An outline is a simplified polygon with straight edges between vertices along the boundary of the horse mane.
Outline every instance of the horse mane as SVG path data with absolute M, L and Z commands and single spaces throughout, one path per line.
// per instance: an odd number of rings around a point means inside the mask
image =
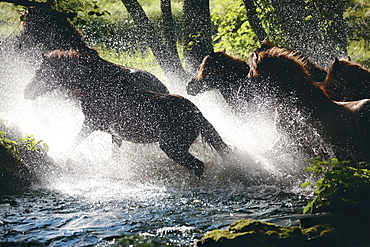
M 320 88 L 315 85 L 306 66 L 307 59 L 299 53 L 283 48 L 273 47 L 267 51 L 263 51 L 259 53 L 255 53 L 249 58 L 250 72 L 248 77 L 256 77 L 260 75 L 264 78 L 271 78 L 273 83 L 269 86 L 280 88 L 281 92 L 288 93 L 295 92 L 298 97 L 299 94 L 301 101 L 307 102 L 307 104 L 317 104 L 320 102 L 328 101 L 328 98 Z
M 324 84 L 326 86 L 331 83 L 334 83 L 335 76 L 341 71 L 345 71 L 346 72 L 339 75 L 343 76 L 347 75 L 351 77 L 352 79 L 354 75 L 362 74 L 366 74 L 370 75 L 370 71 L 359 64 L 355 62 L 348 59 L 335 59 L 334 63 L 330 66 L 327 77 L 327 79 Z M 342 78 L 345 79 L 347 78 Z
M 319 66 L 315 63 L 310 61 L 310 60 L 305 54 L 300 51 L 291 48 L 287 48 L 285 47 L 280 49 L 285 49 L 287 53 L 290 52 L 295 53 L 295 56 L 299 56 L 305 64 L 306 69 L 308 70 L 313 80 L 318 82 L 322 82 L 324 81 L 327 74 L 327 71 Z M 260 43 L 261 47 L 256 49 L 255 51 L 257 52 L 268 51 L 273 48 L 276 47 L 268 38 L 266 38 Z
M 236 63 L 234 64 L 241 64 L 246 65 L 247 63 L 246 61 L 237 56 L 232 56 L 228 54 L 224 51 L 220 51 L 222 52 L 218 52 L 223 55 L 232 61 Z
M 299 75 L 311 79 L 310 74 L 307 68 L 307 59 L 303 55 L 298 52 L 289 50 L 285 48 L 273 47 L 269 49 L 258 53 L 256 52 L 250 57 L 249 61 L 249 65 L 251 69 L 249 74 L 254 77 L 258 75 L 257 66 L 263 62 L 261 61 L 273 60 L 275 61 L 268 62 L 270 68 L 265 68 L 272 72 L 273 66 L 280 66 L 284 68 L 284 70 L 279 71 L 279 69 L 275 70 L 276 74 L 283 73 L 289 71 L 289 73 L 295 75 Z
M 226 74 L 244 74 L 248 73 L 249 67 L 249 66 L 246 61 L 236 56 L 232 56 L 223 51 L 220 52 L 216 52 L 208 55 L 203 59 L 201 64 L 194 78 L 198 80 L 202 78 L 203 73 L 206 68 L 206 65 L 209 65 L 209 63 L 213 63 L 213 68 L 218 70 L 222 70 Z M 214 62 L 214 64 L 212 60 L 216 61 Z
M 324 82 L 319 85 L 322 90 L 326 92 L 327 96 L 331 99 L 336 101 L 349 100 L 356 100 L 366 98 L 368 98 L 370 94 L 368 89 L 370 81 L 370 71 L 363 67 L 359 64 L 348 59 L 337 59 L 337 57 L 330 67 L 327 75 Z
M 86 57 L 87 55 L 87 53 L 85 52 L 72 49 L 66 50 L 60 49 L 56 49 L 58 50 L 54 50 L 47 53 L 45 55 L 46 58 L 54 59 L 71 58 L 79 58 Z

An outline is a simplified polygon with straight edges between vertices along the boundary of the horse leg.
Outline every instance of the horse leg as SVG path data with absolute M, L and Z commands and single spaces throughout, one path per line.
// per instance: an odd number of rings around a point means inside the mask
M 177 163 L 183 166 L 184 166 L 191 171 L 193 171 L 196 176 L 201 177 L 203 174 L 204 166 L 203 162 L 199 160 L 189 153 L 189 149 L 191 144 L 178 143 L 178 141 L 174 142 L 168 142 L 168 139 L 167 141 L 161 140 L 159 143 L 161 149 L 165 152 L 167 156 Z

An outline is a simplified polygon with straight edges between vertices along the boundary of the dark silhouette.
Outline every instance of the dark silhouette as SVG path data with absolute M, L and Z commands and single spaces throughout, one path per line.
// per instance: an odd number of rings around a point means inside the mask
M 335 59 L 334 63 L 331 66 L 324 82 L 319 84 L 321 88 L 325 91 L 329 98 L 335 101 L 351 101 L 365 99 L 370 99 L 370 71 L 358 64 L 352 61 L 344 59 Z
M 305 139 L 300 136 L 306 129 L 306 123 L 314 126 L 318 133 L 326 142 L 331 144 L 333 148 L 335 156 L 339 159 L 345 160 L 349 158 L 357 161 L 369 160 L 369 140 L 368 142 L 369 125 L 363 124 L 368 123 L 369 111 L 369 104 L 363 104 L 362 108 L 355 114 L 347 108 L 332 102 L 320 89 L 315 86 L 305 65 L 306 60 L 295 53 L 285 49 L 274 47 L 266 51 L 256 52 L 250 57 L 249 61 L 250 71 L 249 76 L 256 85 L 258 85 L 266 98 L 270 97 L 274 99 L 275 104 L 273 106 L 278 110 L 278 119 L 279 127 L 282 128 L 297 139 L 303 141 L 302 146 L 309 147 L 314 143 L 307 143 Z M 300 114 L 305 117 L 302 119 L 294 119 L 294 115 L 290 113 L 292 108 L 298 109 Z M 358 119 L 361 111 L 365 117 Z M 306 134 L 313 136 L 313 133 L 304 133 Z
M 229 149 L 209 121 L 207 121 L 197 107 L 188 100 L 180 96 L 149 91 L 135 86 L 131 81 L 135 79 L 135 74 L 116 65 L 100 59 L 93 55 L 75 50 L 56 50 L 47 54 L 31 83 L 28 84 L 25 90 L 25 98 L 32 99 L 56 88 L 64 88 L 81 102 L 82 109 L 85 119 L 79 136 L 80 140 L 96 130 L 100 130 L 111 134 L 114 143 L 120 147 L 123 140 L 139 143 L 151 143 L 158 142 L 161 149 L 166 153 L 169 158 L 193 171 L 198 177 L 203 174 L 204 164 L 189 153 L 189 147 L 201 133 L 203 139 L 221 154 L 227 153 Z
M 29 48 L 34 47 L 38 47 L 42 53 L 58 49 L 68 50 L 72 49 L 83 52 L 94 58 L 92 61 L 103 64 L 108 62 L 99 57 L 97 51 L 87 46 L 83 40 L 82 36 L 67 20 L 68 15 L 53 10 L 42 8 L 29 8 L 24 17 L 25 20 L 23 29 L 18 38 L 20 48 L 28 54 L 30 53 Z M 122 69 L 122 73 L 126 74 L 129 71 L 134 74 L 132 77 L 131 83 L 148 90 L 166 93 L 169 92 L 165 85 L 155 76 L 147 71 L 120 66 L 118 67 Z M 88 73 L 91 71 L 86 71 L 83 73 Z
M 196 73 L 188 83 L 186 88 L 188 94 L 194 96 L 200 93 L 211 90 L 219 90 L 227 103 L 235 109 L 238 109 L 244 102 L 245 93 L 242 91 L 246 82 L 249 71 L 249 66 L 244 60 L 231 56 L 222 51 L 223 52 L 218 52 L 207 55 L 203 60 Z
M 327 71 L 322 68 L 315 63 L 311 62 L 309 58 L 306 55 L 299 51 L 285 47 L 281 49 L 286 49 L 291 52 L 293 52 L 298 56 L 300 56 L 302 61 L 304 62 L 303 64 L 309 73 L 311 77 L 314 82 L 322 82 L 326 79 Z M 256 52 L 267 51 L 272 48 L 276 46 L 267 38 L 261 42 L 261 47 L 257 49 L 256 48 Z

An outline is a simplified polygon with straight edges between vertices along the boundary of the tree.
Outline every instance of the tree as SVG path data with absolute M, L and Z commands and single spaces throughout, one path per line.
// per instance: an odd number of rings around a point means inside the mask
M 285 38 L 285 44 L 296 49 L 298 49 L 305 53 L 322 66 L 327 67 L 333 61 L 335 57 L 342 57 L 347 56 L 346 41 L 346 35 L 341 31 L 346 28 L 343 19 L 343 8 L 341 7 L 337 8 L 336 6 L 342 5 L 343 1 L 336 1 L 335 5 L 332 1 L 318 1 L 314 0 L 313 2 L 320 2 L 321 8 L 326 10 L 326 20 L 331 20 L 333 24 L 325 27 L 321 25 L 322 18 L 317 18 L 317 12 L 304 1 L 288 0 L 271 0 L 271 3 L 274 9 L 274 12 L 282 30 Z M 331 13 L 327 10 L 334 9 Z
M 248 18 L 248 20 L 252 29 L 257 36 L 260 42 L 264 40 L 267 36 L 267 34 L 262 25 L 259 19 L 255 4 L 253 0 L 243 0 L 246 10 L 246 14 Z
M 185 61 L 188 70 L 193 71 L 197 68 L 200 63 L 205 56 L 213 51 L 212 40 L 212 36 L 209 0 L 184 0 L 183 10 L 184 20 L 184 34 L 184 45 L 185 43 L 184 52 Z
M 121 0 L 134 22 L 138 30 L 142 37 L 151 49 L 157 61 L 163 70 L 168 79 L 182 82 L 190 77 L 189 73 L 183 68 L 177 48 L 176 41 L 176 34 L 174 28 L 174 22 L 172 17 L 171 4 L 171 0 L 160 0 L 162 14 L 163 26 L 162 30 L 157 30 L 151 20 L 150 20 L 137 0 Z M 188 3 L 184 3 L 184 15 L 186 20 L 184 28 L 185 32 L 184 37 L 189 37 L 190 39 L 185 38 L 186 45 L 185 57 L 188 64 L 191 64 L 190 68 L 197 66 L 205 55 L 212 51 L 211 26 L 208 0 L 196 1 L 192 0 L 190 8 Z M 44 3 L 28 0 L 5 0 L 3 1 L 25 6 L 34 6 L 46 8 L 56 8 L 57 4 L 55 1 L 51 0 Z M 188 25 L 194 25 L 194 27 L 188 27 Z
M 158 62 L 164 71 L 167 77 L 171 80 L 181 81 L 188 76 L 181 64 L 179 56 L 174 45 L 173 37 L 169 36 L 174 33 L 173 27 L 174 26 L 170 27 L 172 21 L 170 17 L 172 17 L 169 2 L 165 0 L 161 0 L 161 7 L 164 12 L 162 14 L 165 24 L 164 37 L 158 34 L 155 29 L 153 24 L 149 18 L 148 18 L 143 9 L 137 0 L 121 0 L 134 21 L 139 31 L 143 36 L 149 45 Z

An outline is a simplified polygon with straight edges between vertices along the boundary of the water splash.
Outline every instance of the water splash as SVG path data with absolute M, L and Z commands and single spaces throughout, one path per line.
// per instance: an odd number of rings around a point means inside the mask
M 190 97 L 178 90 L 183 95 L 193 101 L 231 147 L 233 151 L 229 156 L 223 159 L 199 138 L 192 146 L 190 152 L 206 163 L 205 179 L 199 180 L 186 169 L 171 161 L 160 149 L 158 144 L 138 144 L 124 142 L 118 153 L 113 153 L 110 134 L 95 131 L 85 140 L 75 146 L 74 139 L 82 125 L 83 117 L 79 103 L 72 100 L 60 90 L 47 94 L 32 101 L 23 99 L 23 91 L 27 83 L 31 80 L 40 61 L 26 59 L 11 50 L 2 49 L 0 56 L 1 61 L 0 66 L 0 117 L 19 127 L 23 133 L 34 134 L 36 139 L 43 139 L 50 147 L 49 155 L 57 165 L 47 170 L 41 168 L 39 172 L 43 179 L 40 188 L 14 199 L 17 206 L 0 205 L 0 233 L 8 243 L 33 243 L 43 245 L 92 245 L 101 244 L 106 247 L 113 243 L 116 237 L 125 235 L 131 237 L 133 233 L 142 233 L 142 241 L 158 241 L 164 245 L 171 243 L 177 246 L 193 246 L 194 239 L 199 238 L 207 231 L 224 226 L 242 218 L 267 219 L 275 223 L 296 224 L 296 216 L 290 216 L 292 212 L 299 213 L 305 200 L 296 195 L 301 194 L 298 184 L 304 168 L 301 157 L 287 150 L 276 151 L 275 143 L 282 136 L 275 128 L 274 121 L 269 112 L 257 111 L 247 111 L 246 115 L 238 116 L 233 114 L 218 93 L 211 92 L 195 97 Z
M 102 132 L 95 132 L 81 143 L 75 146 L 74 139 L 82 125 L 83 117 L 79 103 L 74 101 L 62 92 L 57 90 L 31 101 L 23 99 L 23 89 L 32 78 L 41 61 L 25 59 L 14 51 L 3 49 L 1 56 L 6 65 L 1 70 L 3 74 L 1 78 L 2 92 L 1 108 L 0 112 L 1 117 L 12 122 L 21 128 L 24 133 L 35 135 L 36 139 L 43 139 L 50 147 L 49 155 L 56 161 L 58 168 L 44 174 L 46 186 L 70 194 L 79 194 L 95 198 L 103 197 L 107 195 L 115 196 L 120 193 L 128 195 L 125 191 L 136 194 L 135 189 L 139 186 L 144 194 L 149 184 L 161 192 L 162 188 L 181 190 L 201 187 L 211 189 L 222 187 L 229 189 L 253 186 L 266 183 L 274 185 L 296 183 L 304 168 L 302 161 L 304 157 L 288 150 L 276 150 L 276 143 L 282 136 L 276 129 L 273 116 L 267 111 L 251 111 L 239 116 L 232 112 L 217 92 L 209 92 L 195 97 L 187 96 L 183 89 L 178 89 L 177 92 L 193 101 L 231 147 L 233 151 L 229 156 L 223 159 L 214 151 L 203 143 L 200 138 L 192 146 L 190 151 L 201 160 L 205 162 L 205 178 L 200 182 L 184 168 L 171 161 L 160 149 L 158 144 L 135 144 L 128 142 L 124 142 L 118 154 L 113 152 L 110 135 Z

